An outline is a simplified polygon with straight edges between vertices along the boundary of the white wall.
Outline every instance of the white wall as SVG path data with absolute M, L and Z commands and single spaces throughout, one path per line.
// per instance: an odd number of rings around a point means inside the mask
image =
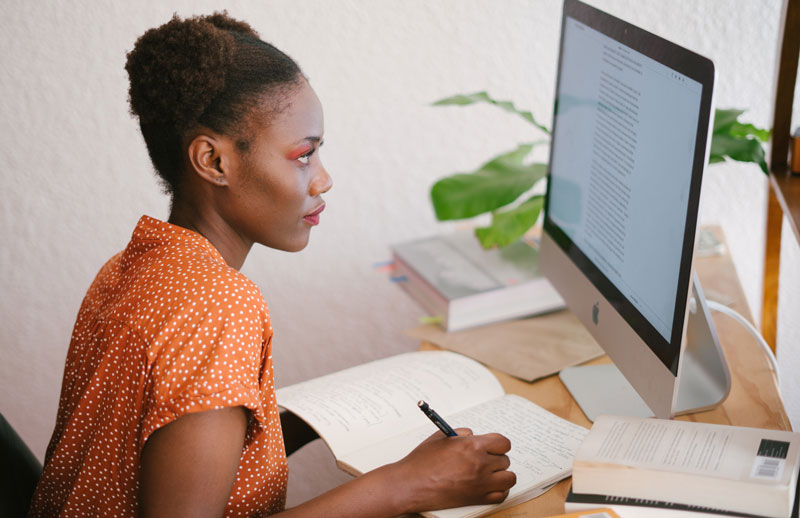
M 800 363 L 800 325 L 798 325 L 798 310 L 800 306 L 800 267 L 800 247 L 790 229 L 788 220 L 784 217 L 782 238 L 781 257 L 781 278 L 779 286 L 779 304 L 778 319 L 779 323 L 777 340 L 780 377 L 780 389 L 783 396 L 787 412 L 792 420 L 792 425 L 795 430 L 800 430 L 800 381 L 800 377 L 796 376 L 797 368 Z
M 546 124 L 550 124 L 561 7 L 557 0 L 441 0 L 371 1 L 289 0 L 224 2 L 194 1 L 85 2 L 5 0 L 0 42 L 3 70 L 0 80 L 2 187 L 0 191 L 0 266 L 0 409 L 41 458 L 54 423 L 63 362 L 75 314 L 84 293 L 99 266 L 126 243 L 140 214 L 166 218 L 169 203 L 155 181 L 136 122 L 127 115 L 125 55 L 142 31 L 165 22 L 176 11 L 182 15 L 206 13 L 226 5 L 231 14 L 249 21 L 262 35 L 298 60 L 321 98 L 326 110 L 326 143 L 322 155 L 335 181 L 326 210 L 307 250 L 296 255 L 255 248 L 243 271 L 259 284 L 270 305 L 276 333 L 275 350 L 277 385 L 284 385 L 375 358 L 416 348 L 417 343 L 400 335 L 423 313 L 372 264 L 389 258 L 387 244 L 440 230 L 429 206 L 427 191 L 434 180 L 447 173 L 467 170 L 497 152 L 538 135 L 520 120 L 487 107 L 432 108 L 430 102 L 448 95 L 485 89 L 532 111 Z M 595 0 L 591 3 L 714 59 L 718 71 L 717 106 L 749 108 L 748 119 L 761 126 L 768 125 L 780 0 L 679 1 L 639 0 Z M 719 165 L 708 170 L 702 221 L 722 223 L 754 313 L 759 314 L 766 179 L 753 165 Z M 291 499 L 302 499 L 342 480 L 319 444 L 293 458 Z M 780 351 L 796 366 L 798 323 L 781 329 Z M 790 384 L 784 394 L 796 427 L 800 421 L 800 397 Z M 795 252 L 785 269 L 797 269 L 798 258 Z M 330 469 L 309 469 L 324 460 Z M 798 314 L 796 301 L 788 314 Z

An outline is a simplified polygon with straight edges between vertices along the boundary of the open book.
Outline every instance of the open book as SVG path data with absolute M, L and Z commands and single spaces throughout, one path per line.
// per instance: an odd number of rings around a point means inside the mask
M 798 464 L 800 460 L 800 433 L 785 431 L 680 421 L 612 416 L 599 416 L 577 454 L 573 467 L 573 489 L 576 494 L 596 494 L 661 501 L 707 507 L 720 510 L 781 518 L 790 518 L 798 482 Z
M 437 429 L 417 407 L 418 400 L 426 400 L 453 428 L 468 427 L 476 434 L 498 432 L 510 439 L 512 448 L 508 455 L 518 481 L 502 504 L 473 506 L 422 513 L 426 516 L 440 518 L 477 517 L 523 502 L 544 492 L 554 483 L 570 475 L 574 455 L 588 430 L 569 422 L 518 396 L 505 395 L 500 383 L 486 367 L 462 355 L 446 351 L 420 351 L 390 357 L 276 390 L 278 404 L 306 421 L 328 445 L 342 470 L 357 475 L 399 460 Z

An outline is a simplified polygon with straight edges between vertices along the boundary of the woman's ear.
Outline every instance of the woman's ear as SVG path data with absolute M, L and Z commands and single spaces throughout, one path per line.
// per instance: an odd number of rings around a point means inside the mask
M 192 171 L 203 179 L 217 186 L 226 186 L 228 183 L 228 167 L 229 163 L 227 154 L 229 151 L 224 140 L 214 136 L 203 133 L 196 135 L 190 142 L 187 151 L 189 163 Z

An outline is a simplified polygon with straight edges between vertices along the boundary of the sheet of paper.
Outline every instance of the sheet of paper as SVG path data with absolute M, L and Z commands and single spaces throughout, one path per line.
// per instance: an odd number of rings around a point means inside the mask
M 559 311 L 544 315 L 494 324 L 457 332 L 448 333 L 435 325 L 426 325 L 407 330 L 406 334 L 416 339 L 428 341 L 444 348 L 464 354 L 501 371 L 529 382 L 558 372 L 563 368 L 579 364 L 602 355 L 603 351 L 579 321 L 568 311 Z
M 517 475 L 517 483 L 510 492 L 508 500 L 514 501 L 515 497 L 540 486 L 543 492 L 550 483 L 565 477 L 570 473 L 574 455 L 589 430 L 561 418 L 525 399 L 514 395 L 506 395 L 500 398 L 483 403 L 454 414 L 442 415 L 453 428 L 468 427 L 476 434 L 495 432 L 503 434 L 512 442 L 512 449 L 508 454 L 511 461 L 510 469 Z M 423 440 L 437 430 L 431 422 L 422 428 L 396 436 L 383 442 L 366 447 L 342 459 L 362 473 L 403 458 Z M 482 506 L 473 506 L 474 510 L 467 507 L 452 511 L 436 511 L 436 516 L 444 517 L 469 515 Z
M 397 355 L 276 390 L 278 404 L 306 420 L 326 441 L 336 457 L 340 459 L 352 450 L 405 431 L 431 424 L 417 406 L 418 400 L 425 400 L 441 414 L 457 412 L 477 402 L 497 397 L 503 394 L 502 387 L 488 369 L 468 357 L 447 351 L 424 351 Z

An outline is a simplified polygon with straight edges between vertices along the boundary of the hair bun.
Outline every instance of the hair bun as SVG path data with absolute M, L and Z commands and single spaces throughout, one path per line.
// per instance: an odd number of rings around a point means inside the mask
M 179 130 L 187 128 L 195 124 L 206 108 L 225 86 L 226 72 L 233 59 L 234 47 L 234 38 L 228 31 L 216 26 L 212 17 L 198 17 L 182 20 L 176 15 L 165 25 L 146 31 L 136 42 L 133 50 L 127 54 L 126 69 L 130 79 L 129 97 L 131 112 L 139 118 L 141 124 L 167 125 Z

